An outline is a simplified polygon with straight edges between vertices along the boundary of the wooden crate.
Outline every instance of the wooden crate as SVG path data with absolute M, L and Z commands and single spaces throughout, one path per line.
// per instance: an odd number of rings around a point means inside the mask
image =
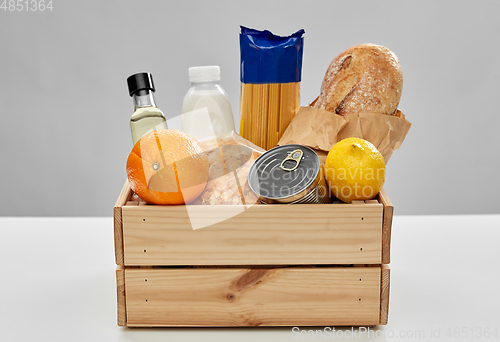
M 118 324 L 122 326 L 253 326 L 342 325 L 374 325 L 387 323 L 389 284 L 390 242 L 393 207 L 384 191 L 374 200 L 351 203 L 292 205 L 255 205 L 245 210 L 240 206 L 190 206 L 189 214 L 185 206 L 162 206 L 146 205 L 135 196 L 126 182 L 114 209 L 115 255 L 117 265 L 118 311 Z M 204 228 L 193 230 L 190 222 L 206 220 L 216 215 L 230 218 Z

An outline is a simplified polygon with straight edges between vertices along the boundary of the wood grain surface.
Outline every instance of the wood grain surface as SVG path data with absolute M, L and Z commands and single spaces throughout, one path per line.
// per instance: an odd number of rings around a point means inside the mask
M 124 266 L 117 266 L 116 273 L 117 299 L 117 322 L 118 326 L 126 326 L 126 306 L 125 283 L 125 270 Z
M 122 220 L 122 208 L 127 202 L 130 198 L 132 194 L 129 184 L 128 180 L 126 180 L 124 185 L 117 200 L 115 204 L 113 213 L 114 219 L 114 241 L 115 257 L 115 261 L 117 265 L 123 265 L 124 263 L 123 241 Z
M 265 268 L 155 268 L 151 269 L 129 268 L 125 270 L 127 321 L 127 326 L 133 327 L 148 326 L 260 326 L 333 325 L 378 325 L 380 317 L 381 269 L 379 265 L 374 267 L 299 267 Z
M 386 325 L 388 322 L 389 304 L 390 282 L 390 269 L 388 265 L 382 264 L 381 267 L 381 285 L 380 308 L 380 325 Z
M 384 208 L 383 211 L 383 218 L 382 241 L 382 264 L 390 264 L 390 250 L 391 240 L 392 222 L 393 218 L 394 208 L 391 202 L 384 189 L 382 189 L 379 193 L 378 197 Z
M 142 205 L 123 206 L 122 211 L 124 248 L 124 262 L 126 266 L 139 265 L 257 265 L 330 264 L 381 264 L 383 204 L 364 204 L 355 204 L 261 205 L 256 205 L 243 212 L 241 206 L 192 206 L 188 209 L 184 206 L 157 206 Z M 192 230 L 191 222 L 204 222 L 208 220 L 221 221 L 203 229 Z

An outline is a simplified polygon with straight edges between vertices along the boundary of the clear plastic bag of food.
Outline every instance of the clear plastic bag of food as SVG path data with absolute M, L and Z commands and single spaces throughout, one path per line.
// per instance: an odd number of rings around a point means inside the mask
M 256 159 L 266 151 L 245 139 L 235 132 L 231 132 L 229 135 L 205 140 L 200 142 L 204 151 L 208 155 L 210 167 L 209 176 L 207 183 L 204 190 L 199 197 L 189 204 L 193 205 L 241 205 L 248 206 L 258 203 L 258 198 L 248 185 L 248 175 L 250 168 Z

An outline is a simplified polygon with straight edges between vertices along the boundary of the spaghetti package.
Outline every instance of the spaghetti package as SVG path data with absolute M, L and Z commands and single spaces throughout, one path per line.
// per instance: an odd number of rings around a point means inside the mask
M 240 67 L 241 92 L 240 105 L 240 133 L 242 137 L 267 150 L 277 146 L 278 142 L 300 107 L 300 87 L 303 51 L 303 38 L 304 30 L 300 30 L 289 36 L 285 37 L 277 36 L 266 30 L 262 31 L 252 29 L 241 26 L 240 41 L 241 62 Z

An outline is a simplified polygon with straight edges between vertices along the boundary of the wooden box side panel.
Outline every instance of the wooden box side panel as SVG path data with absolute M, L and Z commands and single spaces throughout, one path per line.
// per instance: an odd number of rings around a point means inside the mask
M 338 204 L 302 205 L 289 206 L 283 205 L 256 205 L 242 212 L 241 206 L 192 206 L 188 209 L 184 206 L 165 207 L 140 205 L 122 207 L 125 261 L 126 266 L 143 265 L 273 265 L 322 264 L 381 264 L 382 227 L 383 207 L 380 203 L 363 205 Z M 191 223 L 214 219 L 221 217 L 228 218 L 205 228 L 193 230 Z
M 381 284 L 380 307 L 380 325 L 386 325 L 388 322 L 389 304 L 390 282 L 390 269 L 388 265 L 383 264 L 381 267 Z
M 393 218 L 394 208 L 391 202 L 384 189 L 379 192 L 378 198 L 380 202 L 383 206 L 383 216 L 382 239 L 382 264 L 390 264 L 390 248 L 391 240 L 392 222 Z
M 125 270 L 124 266 L 118 266 L 116 270 L 116 275 L 117 297 L 117 322 L 118 326 L 126 326 L 127 321 L 126 316 L 126 304 L 125 281 Z
M 150 269 L 127 268 L 125 272 L 127 320 L 127 326 L 133 327 L 150 326 L 301 326 L 314 325 L 378 325 L 380 318 L 380 297 L 381 273 L 379 265 L 374 267 L 327 267 L 249 268 L 157 268 Z
M 130 188 L 128 180 L 127 179 L 115 204 L 113 213 L 114 219 L 114 241 L 115 257 L 115 261 L 117 265 L 124 265 L 123 235 L 123 225 L 122 208 L 130 198 L 132 194 L 132 190 Z

